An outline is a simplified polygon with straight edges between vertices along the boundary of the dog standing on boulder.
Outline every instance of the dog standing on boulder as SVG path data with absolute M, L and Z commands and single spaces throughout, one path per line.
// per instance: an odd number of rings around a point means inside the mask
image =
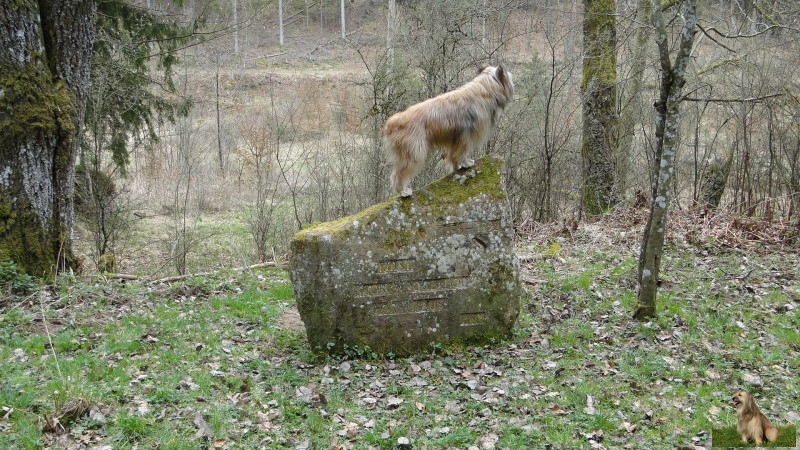
M 384 138 L 387 148 L 389 165 L 392 166 L 391 181 L 393 191 L 404 197 L 412 195 L 410 181 L 423 167 L 431 147 L 441 147 L 444 151 L 443 157 L 454 171 L 472 166 L 474 161 L 468 158 L 468 154 L 486 143 L 499 115 L 511 101 L 514 89 L 512 75 L 501 64 L 497 66 L 484 66 L 473 80 L 456 89 L 413 105 L 404 111 L 395 114 L 388 119 L 384 128 Z

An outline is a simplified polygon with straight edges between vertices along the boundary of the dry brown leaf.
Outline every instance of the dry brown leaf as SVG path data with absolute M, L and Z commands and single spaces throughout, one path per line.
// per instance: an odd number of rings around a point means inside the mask
M 499 439 L 498 435 L 491 433 L 485 436 L 484 436 L 479 439 L 479 444 L 481 449 L 484 450 L 494 449 L 496 443 Z
M 595 414 L 594 401 L 593 397 L 587 394 L 586 399 L 586 406 L 583 411 L 587 414 L 589 415 L 593 415 Z
M 750 373 L 746 373 L 742 375 L 742 377 L 743 381 L 748 384 L 755 387 L 761 387 L 763 386 L 763 382 L 761 378 L 757 375 L 755 375 Z
M 296 388 L 295 393 L 295 397 L 298 402 L 307 404 L 311 404 L 312 398 L 314 392 L 312 388 L 307 386 L 301 386 Z
M 554 414 L 559 415 L 565 415 L 569 414 L 569 412 L 563 409 L 557 404 L 553 404 L 550 409 Z
M 212 428 L 206 420 L 202 413 L 198 412 L 195 412 L 193 423 L 197 429 L 196 438 L 205 437 L 210 439 L 214 439 L 214 432 Z
M 387 408 L 390 409 L 394 409 L 400 406 L 404 401 L 403 399 L 395 397 L 389 397 L 387 400 Z
M 344 430 L 339 431 L 338 435 L 346 438 L 351 439 L 355 438 L 358 434 L 359 428 L 358 424 L 354 423 L 355 422 L 351 422 L 344 426 Z
M 141 338 L 140 339 L 146 342 L 151 343 L 155 343 L 160 342 L 160 340 L 152 334 L 148 333 L 148 334 L 141 336 Z
M 137 405 L 137 409 L 136 407 L 137 412 L 141 415 L 146 415 L 150 413 L 151 409 L 147 401 L 143 399 L 134 399 Z

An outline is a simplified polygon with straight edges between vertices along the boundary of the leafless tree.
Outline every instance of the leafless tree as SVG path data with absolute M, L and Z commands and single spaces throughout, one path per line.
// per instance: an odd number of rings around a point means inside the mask
M 653 21 L 661 71 L 660 90 L 659 97 L 655 105 L 656 115 L 656 163 L 652 169 L 654 174 L 650 214 L 644 232 L 639 258 L 637 277 L 638 286 L 637 301 L 633 316 L 638 319 L 645 319 L 655 315 L 659 274 L 668 217 L 667 213 L 672 197 L 672 184 L 675 177 L 675 155 L 683 88 L 686 80 L 686 72 L 695 36 L 696 14 L 696 0 L 683 1 L 680 17 L 683 22 L 680 30 L 674 63 L 670 58 L 669 38 L 660 0 L 653 0 Z

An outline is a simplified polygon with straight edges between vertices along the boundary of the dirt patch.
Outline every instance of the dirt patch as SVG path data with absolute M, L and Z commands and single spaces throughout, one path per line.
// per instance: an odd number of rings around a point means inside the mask
M 304 325 L 297 309 L 296 305 L 291 305 L 285 309 L 282 315 L 278 318 L 279 328 L 284 330 L 293 331 L 304 331 Z

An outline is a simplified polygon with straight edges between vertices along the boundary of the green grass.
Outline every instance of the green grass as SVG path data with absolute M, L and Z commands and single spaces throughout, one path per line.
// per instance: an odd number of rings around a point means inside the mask
M 659 316 L 646 323 L 630 320 L 635 297 L 630 287 L 636 258 L 615 248 L 593 248 L 578 241 L 563 240 L 556 260 L 546 256 L 534 264 L 533 278 L 545 281 L 532 287 L 512 337 L 490 348 L 431 346 L 430 352 L 409 358 L 383 357 L 358 348 L 343 358 L 320 357 L 309 350 L 301 323 L 288 321 L 295 302 L 286 273 L 279 270 L 217 274 L 166 285 L 70 280 L 59 285 L 56 296 L 12 300 L 0 315 L 0 448 L 39 449 L 80 443 L 117 448 L 196 448 L 200 441 L 229 448 L 293 448 L 308 443 L 309 447 L 395 448 L 399 437 L 408 437 L 416 448 L 465 448 L 493 444 L 497 448 L 590 448 L 590 436 L 607 448 L 671 448 L 693 444 L 711 446 L 711 430 L 735 427 L 735 414 L 729 404 L 732 393 L 743 388 L 755 392 L 762 411 L 778 425 L 800 402 L 796 371 L 800 358 L 799 311 L 785 308 L 798 281 L 771 277 L 769 269 L 755 270 L 746 281 L 727 277 L 745 264 L 791 273 L 799 264 L 797 253 L 717 254 L 710 268 L 688 248 L 673 246 L 663 274 L 668 281 L 659 293 Z M 80 399 L 91 407 L 78 417 L 68 417 L 69 406 Z M 63 419 L 65 434 L 59 437 L 45 425 L 54 418 Z M 389 397 L 403 400 L 390 406 Z M 759 385 L 747 382 L 756 375 Z
M 714 448 L 741 447 L 756 447 L 756 445 L 751 438 L 747 444 L 742 443 L 741 436 L 737 433 L 736 426 L 732 426 L 723 428 L 716 428 L 712 430 L 712 444 Z M 767 440 L 757 447 L 770 448 L 796 448 L 796 425 L 777 426 L 780 433 L 776 442 L 772 443 Z

